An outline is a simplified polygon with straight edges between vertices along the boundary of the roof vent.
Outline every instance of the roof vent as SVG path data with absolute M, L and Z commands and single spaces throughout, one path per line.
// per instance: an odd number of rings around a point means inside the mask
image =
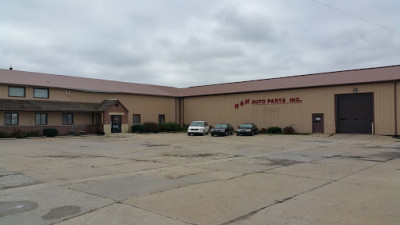
M 13 70 L 12 66 L 10 66 L 9 70 Z

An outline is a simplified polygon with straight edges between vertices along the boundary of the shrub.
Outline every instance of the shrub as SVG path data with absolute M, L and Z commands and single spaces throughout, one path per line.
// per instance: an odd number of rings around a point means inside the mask
M 143 124 L 143 126 L 145 130 L 145 132 L 151 132 L 156 133 L 160 131 L 159 124 L 152 122 L 147 122 Z
M 53 128 L 47 128 L 43 130 L 43 135 L 47 137 L 54 137 L 59 134 L 59 131 L 57 129 Z
M 267 133 L 267 129 L 265 128 L 261 128 L 260 133 L 262 134 L 266 134 Z
M 138 133 L 136 132 L 141 133 L 147 132 L 146 131 L 144 125 L 133 125 L 131 128 L 131 129 L 133 133 Z
M 272 134 L 278 134 L 282 133 L 282 129 L 279 127 L 270 127 L 267 129 L 267 133 Z
M 11 134 L 12 137 L 21 138 L 25 138 L 27 137 L 27 133 L 21 130 L 17 129 L 18 130 L 14 130 Z
M 27 133 L 28 138 L 29 137 L 37 137 L 42 136 L 39 131 L 40 130 L 33 130 Z
M 283 128 L 283 133 L 286 134 L 294 134 L 295 132 L 294 128 L 290 126 L 286 126 L 288 127 Z
M 11 137 L 10 133 L 9 133 L 5 131 L 0 131 L 0 138 L 7 138 Z
M 180 128 L 180 131 L 185 132 L 187 132 L 189 125 L 187 124 L 183 124 L 182 128 Z
M 179 131 L 180 127 L 179 124 L 174 123 L 170 122 L 171 123 L 160 123 L 159 126 L 160 127 L 160 131 L 164 132 Z

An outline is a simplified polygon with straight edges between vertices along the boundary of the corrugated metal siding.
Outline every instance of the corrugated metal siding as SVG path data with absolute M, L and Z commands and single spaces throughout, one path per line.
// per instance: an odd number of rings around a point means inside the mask
M 325 133 L 334 133 L 335 129 L 335 94 L 353 93 L 353 88 L 357 88 L 359 93 L 368 92 L 374 92 L 375 129 L 376 133 L 386 135 L 393 134 L 394 130 L 393 117 L 394 119 L 393 92 L 393 86 L 390 82 L 383 84 L 357 85 L 351 85 L 332 87 L 290 90 L 228 95 L 196 97 L 185 98 L 185 123 L 187 124 L 194 120 L 206 120 L 212 125 L 221 122 L 228 122 L 237 127 L 240 123 L 249 122 L 255 122 L 259 128 L 267 128 L 271 126 L 276 126 L 283 127 L 292 125 L 297 132 L 312 133 L 312 113 L 323 113 L 325 118 L 324 125 L 324 129 Z M 265 105 L 245 105 L 237 109 L 233 108 L 235 104 L 239 103 L 247 98 L 252 99 L 281 98 L 288 99 L 292 97 L 300 97 L 303 103 L 289 104 Z
M 400 84 L 398 81 L 396 84 L 396 98 L 397 114 L 397 135 L 400 135 Z

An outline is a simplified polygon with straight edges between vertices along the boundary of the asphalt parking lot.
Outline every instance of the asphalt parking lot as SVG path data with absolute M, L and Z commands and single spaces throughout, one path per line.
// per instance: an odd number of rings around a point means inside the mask
M 183 133 L 172 134 L 161 133 L 157 134 L 122 134 L 106 136 L 67 137 L 0 140 L 0 224 L 11 225 L 55 224 L 59 225 L 112 224 L 219 224 L 261 224 L 391 224 L 400 225 L 400 139 L 382 136 L 358 135 L 290 135 L 259 135 L 251 137 L 230 136 L 226 137 L 196 136 L 189 137 Z

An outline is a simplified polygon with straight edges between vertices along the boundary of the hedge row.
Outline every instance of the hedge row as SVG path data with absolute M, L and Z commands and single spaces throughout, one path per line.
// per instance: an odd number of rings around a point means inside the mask
M 132 132 L 135 133 L 149 133 L 168 132 L 176 132 L 181 130 L 179 124 L 173 123 L 160 123 L 160 124 L 152 122 L 147 122 L 142 125 L 133 125 L 131 128 Z
M 262 128 L 260 131 L 260 133 L 271 134 L 282 134 L 280 133 L 287 134 L 294 134 L 295 132 L 294 128 L 290 126 L 288 126 L 284 128 L 283 129 L 279 127 L 272 127 L 266 128 L 268 129 Z
M 43 130 L 43 132 L 42 134 L 39 130 L 35 130 L 27 132 L 17 129 L 10 133 L 5 131 L 0 131 L 0 138 L 17 138 L 36 137 L 45 136 L 49 137 L 53 137 L 59 134 L 59 132 L 57 129 L 51 128 L 47 128 Z

